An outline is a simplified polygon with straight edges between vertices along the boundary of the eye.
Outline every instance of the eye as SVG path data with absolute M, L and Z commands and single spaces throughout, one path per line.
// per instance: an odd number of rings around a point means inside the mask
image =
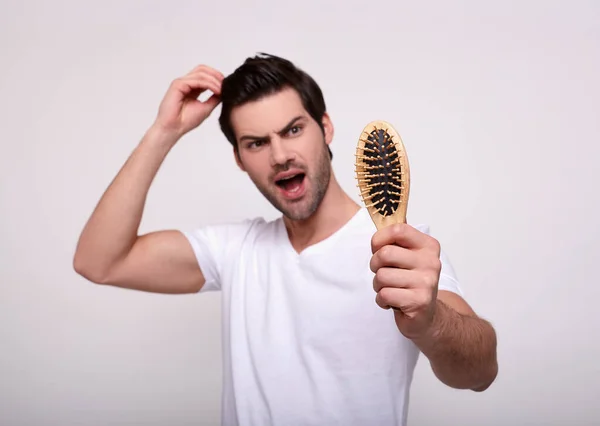
M 294 135 L 298 134 L 300 132 L 301 128 L 302 127 L 297 125 L 292 127 L 291 127 L 288 132 L 289 134 Z
M 266 142 L 262 140 L 257 140 L 252 142 L 251 142 L 247 144 L 247 148 L 249 149 L 258 148 L 263 144 Z

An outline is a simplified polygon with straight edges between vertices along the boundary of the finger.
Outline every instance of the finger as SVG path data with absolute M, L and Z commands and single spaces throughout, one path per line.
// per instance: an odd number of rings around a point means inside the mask
M 199 115 L 209 114 L 217 107 L 220 102 L 220 98 L 216 95 L 212 95 L 204 101 L 196 101 L 190 104 L 189 107 L 192 114 L 201 114 Z
M 203 72 L 211 75 L 221 82 L 225 77 L 221 72 L 213 68 L 203 64 L 198 66 L 193 69 L 187 74 L 188 76 Z
M 376 303 L 382 308 L 385 309 L 393 308 L 401 311 L 405 314 L 411 316 L 423 306 L 427 303 L 427 298 L 422 294 L 413 290 L 388 288 L 385 288 L 378 292 L 375 298 Z
M 377 231 L 373 236 L 371 240 L 371 245 L 372 253 L 377 252 L 382 246 L 395 244 L 405 248 L 414 249 L 418 249 L 431 247 L 433 248 L 437 246 L 437 241 L 430 236 L 420 231 L 408 224 L 400 223 L 385 227 Z
M 422 242 L 421 233 L 410 225 L 403 223 L 399 223 L 393 225 L 387 226 L 377 231 L 373 236 L 371 241 L 373 253 L 377 251 L 383 246 L 395 244 L 407 248 L 420 248 L 419 242 Z
M 375 301 L 380 308 L 388 310 L 392 307 L 387 302 L 384 297 L 384 296 L 385 295 L 380 292 L 378 292 L 375 297 Z
M 386 267 L 392 267 L 406 269 L 416 269 L 419 265 L 419 258 L 416 252 L 396 245 L 387 245 L 382 247 L 371 257 L 370 266 L 372 272 L 376 273 L 379 268 Z
M 406 305 L 406 301 L 411 299 L 413 296 L 407 290 L 399 289 L 385 288 L 376 294 L 375 300 L 379 307 L 386 310 L 391 308 L 397 310 L 402 310 L 402 307 Z
M 193 99 L 195 100 L 201 104 L 206 103 L 209 99 L 214 98 L 216 97 L 215 101 L 220 102 L 220 93 L 216 92 L 214 91 L 216 90 L 212 90 L 209 88 L 202 88 L 198 89 L 195 89 L 189 92 L 186 96 L 188 98 Z M 214 93 L 211 95 L 203 101 L 199 100 L 199 96 L 207 90 L 210 90 Z
M 221 90 L 222 83 L 212 75 L 204 73 L 200 73 L 191 75 L 184 78 L 184 81 L 188 79 L 191 81 L 195 80 L 204 81 L 212 85 L 208 88 L 215 93 L 220 94 Z
M 373 288 L 376 293 L 387 287 L 392 288 L 400 288 L 411 289 L 419 286 L 419 275 L 417 272 L 403 269 L 383 267 L 378 270 L 373 279 Z
M 175 84 L 178 90 L 179 90 L 187 96 L 189 95 L 193 95 L 197 96 L 206 90 L 211 90 L 214 94 L 220 95 L 221 90 L 220 84 L 215 81 L 214 77 L 205 75 L 200 77 L 187 77 L 181 78 L 175 81 Z
M 205 108 L 208 107 L 210 111 L 214 110 L 218 105 L 221 101 L 220 97 L 216 95 L 213 94 L 207 99 L 200 103 L 203 104 Z
M 198 71 L 200 72 L 193 73 L 186 76 L 183 78 L 205 78 L 210 79 L 210 80 L 215 82 L 220 88 L 224 79 L 219 78 L 219 77 L 207 72 L 202 71 Z

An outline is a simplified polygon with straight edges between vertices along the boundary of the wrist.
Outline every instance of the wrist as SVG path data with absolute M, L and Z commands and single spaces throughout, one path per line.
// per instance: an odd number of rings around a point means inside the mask
M 414 343 L 423 348 L 430 346 L 443 334 L 443 330 L 448 317 L 449 311 L 445 304 L 438 299 L 434 302 L 432 318 L 427 328 L 418 336 L 412 339 Z
M 177 143 L 181 136 L 176 132 L 172 130 L 165 128 L 155 122 L 147 131 L 143 139 L 144 142 L 153 146 L 164 149 L 168 151 Z

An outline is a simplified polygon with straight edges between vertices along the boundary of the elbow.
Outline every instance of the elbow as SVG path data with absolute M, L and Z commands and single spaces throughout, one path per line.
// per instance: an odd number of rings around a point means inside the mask
M 72 266 L 75 272 L 82 277 L 91 282 L 95 284 L 107 284 L 107 275 L 103 269 L 93 265 L 86 256 L 83 255 L 78 252 L 77 251 L 73 258 Z
M 497 345 L 497 336 L 495 331 L 490 324 L 489 327 L 489 342 L 486 353 L 482 360 L 482 370 L 480 376 L 481 379 L 477 386 L 475 386 L 471 389 L 476 392 L 482 392 L 488 389 L 493 384 L 497 377 L 499 368 L 498 364 Z
M 493 383 L 495 380 L 497 376 L 497 374 L 493 374 L 490 379 L 489 379 L 482 384 L 476 387 L 472 388 L 472 391 L 479 393 L 486 391 Z
M 472 388 L 471 390 L 475 392 L 482 392 L 486 390 L 493 384 L 497 377 L 498 373 L 498 365 L 497 360 L 493 359 L 495 360 L 489 364 L 491 364 L 487 370 L 486 374 L 481 382 L 478 386 Z

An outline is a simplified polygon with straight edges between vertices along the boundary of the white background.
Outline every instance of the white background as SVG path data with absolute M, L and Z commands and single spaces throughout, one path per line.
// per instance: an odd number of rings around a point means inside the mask
M 362 127 L 375 118 L 390 121 L 402 136 L 411 162 L 412 183 L 409 221 L 428 224 L 451 257 L 470 304 L 498 330 L 500 372 L 496 383 L 484 394 L 450 390 L 435 379 L 423 357 L 418 364 L 411 400 L 409 425 L 588 425 L 600 423 L 599 334 L 599 261 L 600 213 L 597 166 L 600 160 L 600 3 L 593 1 L 316 2 L 169 1 L 2 1 L 0 8 L 0 347 L 0 425 L 218 425 L 221 382 L 219 295 L 167 296 L 96 286 L 73 273 L 72 257 L 78 235 L 100 196 L 154 118 L 159 103 L 171 80 L 203 62 L 229 74 L 248 56 L 263 51 L 287 57 L 314 76 L 323 89 L 335 125 L 334 168 L 344 188 L 358 201 L 353 172 L 353 155 Z M 189 229 L 202 224 L 259 215 L 272 218 L 278 215 L 235 165 L 230 146 L 218 129 L 216 112 L 202 127 L 187 135 L 169 155 L 150 192 L 141 231 L 169 228 Z

